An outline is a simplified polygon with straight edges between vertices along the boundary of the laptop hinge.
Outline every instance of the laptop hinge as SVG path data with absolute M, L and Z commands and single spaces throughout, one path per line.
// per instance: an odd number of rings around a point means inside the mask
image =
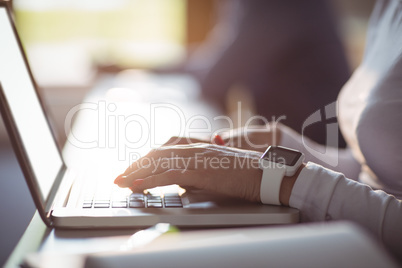
M 47 217 L 51 217 L 51 213 L 56 206 L 66 206 L 67 203 L 74 183 L 75 178 L 72 174 L 69 169 L 65 169 L 62 177 L 59 184 L 58 183 L 57 188 L 51 189 L 55 191 L 54 192 L 52 200 L 49 199 L 46 205 L 46 209 Z

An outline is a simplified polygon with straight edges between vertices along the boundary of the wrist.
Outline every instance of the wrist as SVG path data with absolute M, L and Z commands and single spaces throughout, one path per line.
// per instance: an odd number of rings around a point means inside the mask
M 261 202 L 264 204 L 277 205 L 281 205 L 288 204 L 287 198 L 287 194 L 291 192 L 294 183 L 294 179 L 287 179 L 286 176 L 297 178 L 301 167 L 303 163 L 304 156 L 301 152 L 281 146 L 270 146 L 261 157 L 259 161 L 259 166 L 263 171 L 261 182 L 260 193 Z M 283 198 L 284 198 L 281 202 L 281 188 L 283 181 L 286 178 L 284 185 Z
M 276 145 L 280 145 L 282 140 L 282 136 L 281 123 L 277 122 L 270 122 L 269 124 L 272 134 L 270 142 L 267 144 Z
M 281 204 L 285 206 L 289 206 L 289 202 L 292 190 L 295 183 L 300 173 L 305 166 L 304 162 L 299 168 L 296 173 L 292 176 L 285 176 L 282 181 L 280 188 L 279 199 Z

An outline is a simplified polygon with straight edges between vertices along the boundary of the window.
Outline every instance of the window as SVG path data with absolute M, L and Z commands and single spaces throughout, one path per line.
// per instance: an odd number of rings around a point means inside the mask
M 14 6 L 17 27 L 26 50 L 35 76 L 41 86 L 50 86 L 62 84 L 85 84 L 94 74 L 98 66 L 112 65 L 122 68 L 148 68 L 164 66 L 179 62 L 185 57 L 186 5 L 185 0 L 82 0 L 14 0 Z

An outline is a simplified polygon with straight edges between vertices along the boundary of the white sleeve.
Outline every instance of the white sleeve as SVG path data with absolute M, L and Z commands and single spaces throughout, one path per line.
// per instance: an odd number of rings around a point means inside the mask
M 402 136 L 402 91 L 396 86 L 387 90 L 395 93 L 391 96 L 386 96 L 382 95 L 382 100 L 377 102 L 369 103 L 363 112 L 356 131 L 361 152 L 365 160 L 363 164 L 373 172 L 378 182 L 382 184 L 381 188 L 401 198 L 402 194 L 402 144 L 401 140 Z M 402 60 L 400 69 L 402 71 Z M 390 89 L 398 89 L 393 91 Z
M 302 222 L 338 220 L 349 220 L 358 224 L 379 239 L 394 256 L 402 258 L 402 201 L 380 190 L 374 191 L 368 186 L 346 178 L 343 174 L 335 172 L 313 163 L 308 163 L 306 167 L 302 170 L 293 188 L 290 199 L 290 206 L 300 210 Z
M 319 144 L 306 137 L 303 137 L 298 133 L 292 129 L 284 125 L 280 125 L 281 137 L 280 145 L 300 151 L 304 153 L 306 162 L 311 161 L 336 171 L 341 172 L 351 179 L 357 180 L 361 169 L 361 166 L 353 156 L 350 148 L 344 149 L 336 148 Z

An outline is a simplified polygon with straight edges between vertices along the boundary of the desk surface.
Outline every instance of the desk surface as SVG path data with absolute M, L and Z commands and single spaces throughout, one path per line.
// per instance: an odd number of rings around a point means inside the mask
M 37 212 L 36 212 L 31 221 L 27 229 L 9 258 L 5 266 L 7 268 L 14 268 L 19 266 L 28 254 L 38 252 L 37 251 L 55 254 L 78 254 L 111 250 L 115 249 L 117 245 L 120 245 L 122 241 L 139 230 L 137 229 L 109 230 L 62 230 L 50 229 L 45 225 Z M 106 238 L 109 237 L 119 237 L 119 239 L 114 239 L 115 243 L 112 245 L 110 239 L 107 244 L 94 243 L 91 239 L 96 238 Z M 90 245 L 91 250 L 87 250 L 89 245 Z
M 122 251 L 122 246 L 127 245 L 137 230 L 89 230 L 85 231 L 69 230 L 51 230 L 46 227 L 36 213 L 31 223 L 5 267 L 16 267 L 30 253 L 37 252 L 39 248 L 42 255 L 36 254 L 30 258 L 32 263 L 39 264 L 41 268 L 60 267 L 83 267 L 84 258 L 83 253 L 88 254 L 93 253 L 90 262 L 95 267 L 130 267 L 134 261 L 140 267 L 163 267 L 168 263 L 175 267 L 205 267 L 211 267 L 215 266 L 224 267 L 244 267 L 248 266 L 263 267 L 269 262 L 272 267 L 298 267 L 302 262 L 305 267 L 399 267 L 388 255 L 388 254 L 356 226 L 345 222 L 305 224 L 268 228 L 260 227 L 211 230 L 180 233 L 162 236 L 152 242 L 146 247 L 141 247 L 136 250 Z

